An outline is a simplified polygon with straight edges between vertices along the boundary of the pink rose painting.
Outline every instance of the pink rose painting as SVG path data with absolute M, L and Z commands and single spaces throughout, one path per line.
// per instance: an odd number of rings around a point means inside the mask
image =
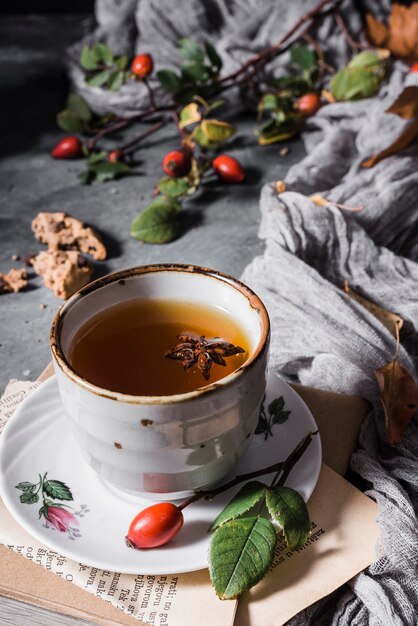
M 64 502 L 73 501 L 73 496 L 71 491 L 67 485 L 62 481 L 47 479 L 47 472 L 43 477 L 39 474 L 39 481 L 35 483 L 24 481 L 17 484 L 15 488 L 21 491 L 20 500 L 21 504 L 36 504 L 42 497 L 42 505 L 39 511 L 39 518 L 44 520 L 43 526 L 48 529 L 56 530 L 62 533 L 66 533 L 69 539 L 73 540 L 81 536 L 79 529 L 80 523 L 78 518 L 82 517 L 90 511 L 85 504 L 81 505 L 79 510 L 74 511 L 73 508 Z

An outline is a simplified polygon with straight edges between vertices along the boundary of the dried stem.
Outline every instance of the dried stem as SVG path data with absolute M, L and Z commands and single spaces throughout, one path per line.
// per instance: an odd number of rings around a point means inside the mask
M 310 431 L 299 443 L 296 447 L 283 462 L 279 462 L 262 469 L 236 476 L 233 480 L 212 490 L 196 492 L 177 507 L 182 510 L 191 504 L 203 498 L 210 500 L 221 493 L 241 483 L 255 478 L 261 476 L 275 472 L 282 472 L 286 479 L 297 462 L 301 457 L 312 441 L 312 437 L 318 434 L 318 431 Z M 273 482 L 276 480 L 276 476 Z
M 170 118 L 167 118 L 155 124 L 145 131 L 140 134 L 136 137 L 120 147 L 121 150 L 126 154 L 132 152 L 138 143 L 139 143 L 146 138 L 150 136 L 165 126 L 171 121 Z
M 348 45 L 356 52 L 367 47 L 367 44 L 363 44 L 355 41 L 354 40 L 348 30 L 341 14 L 338 10 L 334 16 L 337 25 L 340 31 Z
M 330 10 L 335 11 L 337 7 L 341 4 L 342 0 L 321 0 L 318 4 L 309 11 L 302 15 L 298 21 L 294 25 L 276 44 L 251 57 L 242 65 L 236 70 L 228 75 L 221 78 L 219 82 L 223 85 L 229 81 L 235 81 L 239 76 L 252 68 L 259 69 L 269 62 L 275 56 L 284 52 L 290 44 L 284 47 L 295 34 L 299 38 L 307 31 L 315 20 L 323 16 L 330 11 L 323 11 L 327 5 L 331 4 Z M 306 26 L 302 33 L 299 32 L 304 25 Z

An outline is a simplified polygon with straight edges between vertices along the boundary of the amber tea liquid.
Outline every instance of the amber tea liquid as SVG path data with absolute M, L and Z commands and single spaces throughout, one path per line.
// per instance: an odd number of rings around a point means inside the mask
M 199 389 L 228 375 L 241 366 L 249 357 L 249 344 L 244 332 L 236 323 L 229 313 L 218 307 L 172 300 L 156 299 L 138 299 L 117 304 L 105 309 L 88 320 L 77 332 L 69 348 L 68 357 L 73 368 L 79 375 L 97 386 L 126 394 L 156 396 L 183 393 Z M 188 333 L 209 338 L 220 337 L 226 341 L 243 348 L 246 352 L 226 358 L 226 366 L 213 364 L 210 371 L 210 379 L 206 382 L 196 365 L 185 371 L 181 362 L 166 358 L 165 353 L 179 343 L 177 335 Z

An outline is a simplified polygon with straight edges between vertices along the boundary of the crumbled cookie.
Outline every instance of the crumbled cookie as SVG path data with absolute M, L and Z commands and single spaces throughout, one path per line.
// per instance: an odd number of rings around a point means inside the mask
M 13 292 L 17 292 L 25 288 L 28 282 L 27 277 L 27 273 L 25 269 L 17 269 L 15 268 L 10 270 L 7 274 L 0 273 L 0 293 Z
M 48 249 L 52 251 L 61 250 L 75 250 L 89 254 L 96 260 L 103 260 L 107 257 L 107 252 L 105 247 L 97 232 L 92 228 L 84 225 L 81 221 L 62 212 L 40 212 L 35 218 L 32 223 L 32 229 L 36 237 L 40 242 L 48 245 Z
M 92 275 L 93 269 L 92 265 L 83 255 L 76 251 L 49 250 L 47 251 L 42 251 L 36 256 L 32 262 L 35 272 L 43 278 L 44 285 L 52 290 L 57 297 L 62 299 L 66 299 L 90 281 Z

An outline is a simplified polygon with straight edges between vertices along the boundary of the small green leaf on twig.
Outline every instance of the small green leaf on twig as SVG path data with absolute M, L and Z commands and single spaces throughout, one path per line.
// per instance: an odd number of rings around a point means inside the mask
M 272 516 L 277 522 L 282 530 L 288 547 L 292 550 L 298 549 L 305 544 L 309 534 L 311 524 L 308 511 L 305 503 L 301 495 L 296 491 L 288 487 L 276 486 L 267 490 L 266 497 L 266 504 L 269 511 Z
M 211 580 L 217 594 L 222 599 L 233 599 L 259 582 L 267 572 L 273 560 L 276 541 L 276 534 L 273 524 L 268 520 L 258 517 L 247 517 L 228 522 L 216 530 L 213 536 L 209 552 L 209 568 Z
M 266 487 L 263 483 L 256 481 L 252 481 L 245 484 L 238 492 L 230 502 L 217 517 L 211 525 L 209 530 L 214 530 L 230 520 L 235 519 L 247 512 L 260 501 L 265 494 Z
M 176 73 L 170 70 L 161 70 L 157 72 L 157 77 L 163 89 L 164 89 L 170 93 L 175 94 L 180 91 L 181 87 L 181 82 L 179 78 Z
M 158 188 L 161 193 L 167 196 L 175 198 L 185 195 L 189 189 L 189 183 L 188 178 L 184 177 L 184 178 L 162 178 L 158 184 Z
M 159 244 L 168 242 L 172 240 L 177 236 L 180 225 L 179 218 L 180 204 L 173 198 L 163 196 L 159 196 L 152 201 L 150 205 L 143 210 L 134 220 L 131 227 L 131 235 L 138 240 L 148 243 Z
M 292 62 L 300 66 L 304 70 L 310 70 L 315 67 L 317 63 L 317 56 L 315 52 L 309 48 L 305 46 L 293 46 L 290 53 Z

